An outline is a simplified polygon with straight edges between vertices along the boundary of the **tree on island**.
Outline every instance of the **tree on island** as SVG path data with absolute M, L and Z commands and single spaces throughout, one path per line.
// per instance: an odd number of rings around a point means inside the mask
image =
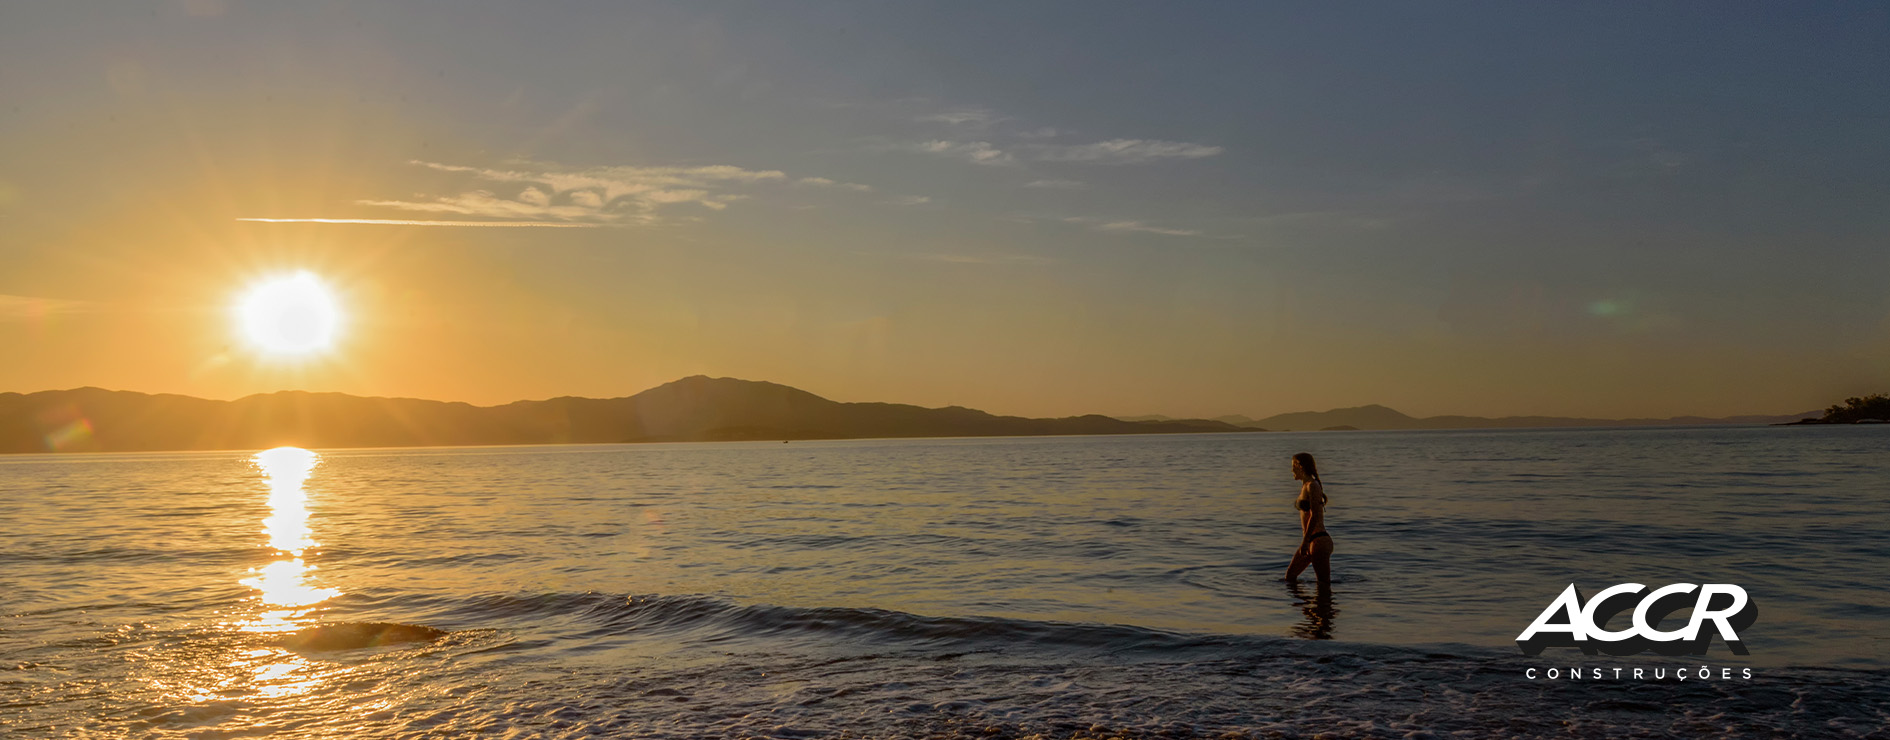
M 1823 423 L 1853 423 L 1863 420 L 1877 420 L 1890 421 L 1890 396 L 1883 394 L 1874 394 L 1863 397 L 1854 397 L 1846 399 L 1843 405 L 1834 405 L 1828 408 L 1819 421 Z

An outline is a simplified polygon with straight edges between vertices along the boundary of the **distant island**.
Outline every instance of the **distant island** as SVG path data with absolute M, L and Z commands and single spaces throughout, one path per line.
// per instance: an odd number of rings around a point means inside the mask
M 963 407 L 926 408 L 898 403 L 839 403 L 792 387 L 764 382 L 694 375 L 624 398 L 600 399 L 565 397 L 480 408 L 466 403 L 289 391 L 255 395 L 232 401 L 87 388 L 26 394 L 0 392 L 0 453 L 255 449 L 287 445 L 322 448 L 873 438 L 889 437 L 1004 436 L 1248 432 L 1261 430 L 1209 420 L 1129 421 L 1098 415 L 1045 419 L 999 416 Z
M 1776 424 L 1796 421 L 1810 414 L 1774 415 L 1749 415 L 1712 418 L 1693 416 L 1653 418 L 1608 419 L 1538 416 L 1488 417 L 1452 415 L 1425 417 L 1413 417 L 1384 406 L 1376 404 L 1317 412 L 1293 412 L 1256 419 L 1241 416 L 1221 416 L 1212 420 L 1237 426 L 1282 431 L 1422 430 L 1576 427 Z M 1169 421 L 1169 416 L 1149 415 L 1122 418 L 1143 421 Z
M 1880 394 L 1872 394 L 1867 396 L 1848 398 L 1844 403 L 1831 406 L 1818 418 L 1805 418 L 1791 422 L 1787 425 L 1847 424 L 1890 423 L 1890 395 Z

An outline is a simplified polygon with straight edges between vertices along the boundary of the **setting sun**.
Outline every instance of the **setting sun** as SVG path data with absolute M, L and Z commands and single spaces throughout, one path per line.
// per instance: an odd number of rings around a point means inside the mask
M 244 293 L 235 310 L 240 330 L 245 339 L 258 349 L 273 355 L 304 355 L 326 350 L 332 346 L 340 323 L 340 312 L 332 293 L 320 278 L 309 272 L 302 271 L 286 276 L 268 279 L 253 286 Z

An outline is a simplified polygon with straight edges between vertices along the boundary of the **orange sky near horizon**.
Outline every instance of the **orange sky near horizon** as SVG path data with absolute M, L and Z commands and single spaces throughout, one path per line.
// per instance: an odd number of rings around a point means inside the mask
M 1158 315 L 1113 312 L 1101 330 L 1064 306 L 1107 314 L 1069 286 L 1023 279 L 1005 286 L 975 265 L 942 264 L 919 274 L 878 276 L 889 303 L 931 299 L 958 322 L 896 310 L 847 315 L 848 302 L 820 296 L 824 266 L 787 258 L 750 265 L 769 276 L 727 274 L 670 244 L 652 243 L 639 254 L 617 296 L 562 294 L 549 276 L 518 264 L 514 249 L 485 245 L 479 259 L 454 258 L 482 234 L 418 227 L 253 224 L 210 218 L 206 229 L 181 228 L 170 251 L 149 251 L 153 229 L 139 228 L 144 246 L 115 256 L 60 292 L 87 302 L 0 326 L 8 344 L 23 350 L 0 376 L 10 390 L 31 391 L 84 385 L 225 399 L 289 388 L 494 404 L 567 395 L 616 398 L 695 373 L 772 381 L 838 400 L 970 406 L 997 413 L 1037 416 L 1161 413 L 1180 416 L 1251 415 L 1384 403 L 1411 414 L 1550 415 L 1606 417 L 1786 413 L 1818 407 L 1831 395 L 1814 388 L 1742 394 L 1755 367 L 1736 348 L 1701 346 L 1686 365 L 1645 366 L 1636 355 L 1662 336 L 1525 355 L 1463 341 L 1436 327 L 1320 334 L 1282 322 L 1260 337 L 1246 336 L 1205 300 Z M 306 269 L 329 282 L 348 316 L 334 349 L 306 358 L 273 358 L 244 342 L 230 312 L 242 290 L 260 278 Z M 1631 375 L 1637 392 L 1586 400 L 1543 391 Z M 1270 307 L 1286 316 L 1320 296 L 1278 285 Z M 69 257 L 44 266 L 49 284 L 80 272 Z M 1793 361 L 1764 369 L 1789 383 Z M 171 218 L 125 219 L 141 226 L 177 222 Z M 778 281 L 799 271 L 806 287 Z M 954 306 L 953 290 L 970 294 Z

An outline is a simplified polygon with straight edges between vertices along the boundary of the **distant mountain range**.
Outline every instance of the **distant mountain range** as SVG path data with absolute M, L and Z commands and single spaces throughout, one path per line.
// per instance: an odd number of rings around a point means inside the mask
M 892 403 L 841 403 L 775 383 L 693 376 L 623 398 L 597 399 L 566 397 L 483 408 L 461 403 L 292 391 L 255 395 L 229 402 L 91 388 L 26 394 L 0 392 L 0 452 L 258 449 L 287 445 L 318 448 L 906 437 L 1245 432 L 1258 430 L 1211 420 L 1129 421 L 1098 415 L 1045 419 L 1000 416 L 962 407 L 930 408 Z
M 252 449 L 289 445 L 321 448 L 976 436 L 1010 436 L 1340 430 L 1380 430 L 1784 423 L 1817 416 L 1819 412 L 1788 416 L 1678 417 L 1659 419 L 1441 416 L 1417 419 L 1380 405 L 1283 414 L 1262 418 L 1179 419 L 1162 416 L 1116 418 L 1099 415 L 1052 418 L 1001 416 L 963 407 L 928 408 L 898 403 L 840 403 L 791 387 L 765 382 L 693 375 L 622 399 L 564 397 L 481 408 L 465 403 L 291 391 L 255 395 L 232 401 L 87 388 L 26 394 L 0 392 L 0 453 Z
M 1465 429 L 1499 428 L 1698 425 L 1733 424 L 1781 424 L 1819 416 L 1822 412 L 1815 411 L 1783 416 L 1753 415 L 1712 418 L 1692 416 L 1661 418 L 1604 419 L 1538 416 L 1488 417 L 1450 415 L 1417 418 L 1380 405 L 1367 405 L 1319 412 L 1293 412 L 1257 419 L 1240 416 L 1222 416 L 1213 420 L 1237 426 L 1282 431 L 1301 431 L 1345 429 L 1372 430 Z M 1124 417 L 1129 420 L 1161 422 L 1169 417 L 1152 416 Z

